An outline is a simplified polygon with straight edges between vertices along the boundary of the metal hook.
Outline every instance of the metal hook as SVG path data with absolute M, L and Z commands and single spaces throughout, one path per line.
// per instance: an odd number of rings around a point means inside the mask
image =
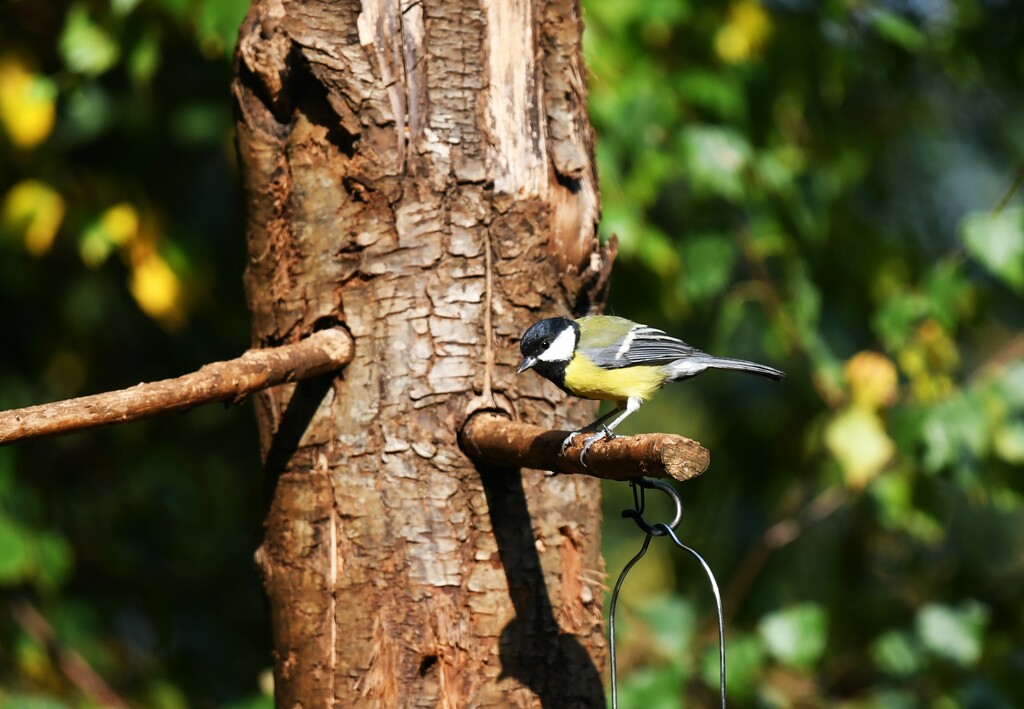
M 671 521 L 666 526 L 670 529 L 675 529 L 681 521 L 683 511 L 681 498 L 673 486 L 659 479 L 640 478 L 629 482 L 634 495 L 634 509 L 624 510 L 621 515 L 625 518 L 632 518 L 643 532 L 657 536 L 664 536 L 665 532 L 657 529 L 657 525 L 650 525 L 643 517 L 646 502 L 644 490 L 649 489 L 658 489 L 667 494 L 671 499 L 675 508 L 675 513 Z
M 682 543 L 674 532 L 682 517 L 682 501 L 674 487 L 663 481 L 655 479 L 640 478 L 630 482 L 634 498 L 634 509 L 622 511 L 622 517 L 633 519 L 646 534 L 644 541 L 639 551 L 624 567 L 615 585 L 610 599 L 609 616 L 609 633 L 612 709 L 618 709 L 617 660 L 615 637 L 615 614 L 619 593 L 626 576 L 631 569 L 647 552 L 652 536 L 669 536 L 678 547 L 688 552 L 698 560 L 708 577 L 716 603 L 719 638 L 720 700 L 722 709 L 726 709 L 726 668 L 724 630 L 724 615 L 720 591 L 713 573 L 709 565 L 698 552 Z M 675 506 L 675 513 L 671 522 L 651 525 L 643 518 L 646 489 L 658 489 L 669 495 Z

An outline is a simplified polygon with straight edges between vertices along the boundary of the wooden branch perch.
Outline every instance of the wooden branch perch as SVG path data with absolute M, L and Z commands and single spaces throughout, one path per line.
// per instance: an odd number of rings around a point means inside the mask
M 479 412 L 469 419 L 460 433 L 460 446 L 467 456 L 478 463 L 507 467 L 524 467 L 566 473 L 582 474 L 609 480 L 629 480 L 644 476 L 685 481 L 702 473 L 709 465 L 710 453 L 698 443 L 682 436 L 670 434 L 642 434 L 596 443 L 587 454 L 585 467 L 579 462 L 579 455 L 582 449 L 582 440 L 577 439 L 564 455 L 560 447 L 568 431 L 553 431 L 511 420 L 495 413 Z
M 23 440 L 80 431 L 185 410 L 210 402 L 239 402 L 251 393 L 286 382 L 301 380 L 336 370 L 348 363 L 353 356 L 353 342 L 346 331 L 336 328 L 317 332 L 297 343 L 271 348 L 249 350 L 238 358 L 206 365 L 195 372 L 176 378 L 136 385 L 131 388 L 24 408 L 0 412 L 0 446 Z

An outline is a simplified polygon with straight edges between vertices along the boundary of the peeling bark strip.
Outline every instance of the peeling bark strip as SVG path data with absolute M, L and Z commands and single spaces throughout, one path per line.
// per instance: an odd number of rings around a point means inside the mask
M 579 457 L 583 445 L 582 436 L 563 454 L 560 447 L 569 431 L 549 431 L 543 428 L 512 421 L 502 416 L 482 412 L 473 416 L 466 424 L 460 437 L 460 443 L 466 454 L 479 463 L 510 468 L 522 467 L 564 473 L 587 475 L 603 479 L 625 481 L 641 477 L 672 478 L 683 482 L 705 472 L 710 462 L 710 453 L 696 442 L 681 436 L 669 434 L 641 434 L 598 443 L 588 452 L 585 466 L 580 463 Z
M 580 50 L 581 24 L 576 0 L 256 0 L 241 30 L 236 56 L 237 139 L 247 197 L 249 259 L 246 282 L 256 344 L 292 342 L 326 323 L 343 322 L 354 337 L 357 356 L 336 380 L 301 383 L 260 395 L 257 408 L 262 449 L 273 492 L 259 558 L 272 615 L 278 706 L 475 707 L 603 705 L 598 481 L 580 477 L 523 477 L 473 466 L 459 448 L 456 435 L 473 410 L 500 409 L 543 427 L 577 427 L 596 411 L 575 404 L 569 421 L 563 394 L 539 378 L 515 378 L 517 339 L 531 322 L 550 315 L 589 312 L 602 302 L 612 250 L 601 250 L 595 236 L 599 210 Z
M 286 382 L 292 382 L 334 371 L 345 365 L 352 358 L 352 339 L 342 330 L 332 328 L 312 335 L 298 343 L 275 348 L 250 350 L 233 360 L 208 364 L 197 371 L 177 378 L 139 384 L 131 388 L 25 408 L 0 412 L 0 446 L 30 439 L 83 431 L 189 409 L 212 402 L 239 402 L 250 394 Z

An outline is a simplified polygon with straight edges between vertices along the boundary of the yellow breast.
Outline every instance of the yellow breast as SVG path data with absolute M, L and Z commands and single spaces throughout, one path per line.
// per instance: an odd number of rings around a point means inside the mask
M 638 397 L 643 400 L 650 398 L 660 388 L 666 377 L 657 366 L 637 366 L 615 369 L 604 369 L 596 365 L 583 355 L 579 354 L 566 367 L 564 385 L 578 396 L 585 398 L 623 402 L 630 397 Z

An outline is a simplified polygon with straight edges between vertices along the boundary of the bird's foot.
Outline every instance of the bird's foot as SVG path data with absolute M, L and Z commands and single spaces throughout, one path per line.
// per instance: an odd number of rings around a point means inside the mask
M 579 458 L 582 465 L 587 468 L 585 457 L 590 448 L 597 442 L 603 440 L 611 440 L 617 437 L 611 430 L 603 426 L 601 431 L 584 439 L 584 444 Z
M 579 436 L 587 430 L 585 428 L 580 430 L 574 431 L 568 434 L 561 444 L 561 452 L 564 456 L 575 440 Z

